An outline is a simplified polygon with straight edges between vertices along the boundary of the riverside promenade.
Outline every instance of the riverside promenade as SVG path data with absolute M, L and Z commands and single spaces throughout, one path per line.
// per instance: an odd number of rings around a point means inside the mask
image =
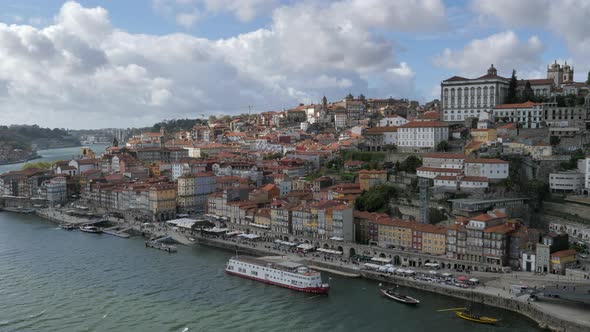
M 290 260 L 304 263 L 311 266 L 317 266 L 332 273 L 347 276 L 355 276 L 359 274 L 365 278 L 409 287 L 453 297 L 464 299 L 469 302 L 475 302 L 493 306 L 516 312 L 528 317 L 538 323 L 541 328 L 559 332 L 582 331 L 590 331 L 590 306 L 551 300 L 552 301 L 543 300 L 531 301 L 528 294 L 518 296 L 511 291 L 510 286 L 526 284 L 535 280 L 539 281 L 539 277 L 533 277 L 529 279 L 524 273 L 514 274 L 472 273 L 471 276 L 479 278 L 482 284 L 472 288 L 464 289 L 439 283 L 423 281 L 412 277 L 388 276 L 382 273 L 363 270 L 360 266 L 346 259 L 308 253 L 304 256 L 285 250 L 278 250 L 274 248 L 271 242 L 253 242 L 225 240 L 217 238 L 194 235 L 197 243 L 205 245 L 258 256 L 273 255 L 280 255 Z M 429 271 L 419 268 L 411 268 L 418 272 L 426 273 Z M 544 281 L 553 282 L 551 277 Z
M 510 289 L 512 285 L 537 285 L 558 282 L 562 285 L 584 285 L 578 282 L 570 282 L 563 277 L 549 275 L 545 276 L 536 276 L 529 273 L 516 273 L 506 274 L 478 272 L 473 272 L 471 276 L 479 278 L 483 285 L 468 289 L 463 289 L 443 284 L 424 281 L 412 277 L 388 276 L 382 273 L 368 271 L 362 269 L 360 264 L 345 258 L 316 253 L 299 254 L 289 250 L 276 248 L 272 240 L 266 241 L 250 242 L 245 240 L 225 239 L 201 235 L 196 233 L 177 231 L 163 223 L 152 227 L 147 227 L 140 222 L 128 223 L 122 222 L 119 226 L 132 229 L 138 233 L 148 237 L 170 236 L 178 242 L 186 245 L 199 244 L 257 256 L 283 256 L 287 259 L 301 262 L 307 265 L 318 267 L 324 271 L 348 277 L 358 276 L 387 283 L 393 283 L 422 290 L 463 299 L 467 301 L 481 303 L 513 311 L 528 317 L 538 323 L 540 327 L 559 332 L 580 331 L 590 331 L 590 307 L 579 304 L 544 300 L 530 301 L 529 295 L 516 296 Z M 70 216 L 62 212 L 53 210 L 41 211 L 36 212 L 39 216 L 57 223 L 83 224 L 88 222 L 87 219 Z M 417 272 L 427 272 L 426 270 L 418 268 L 411 268 Z

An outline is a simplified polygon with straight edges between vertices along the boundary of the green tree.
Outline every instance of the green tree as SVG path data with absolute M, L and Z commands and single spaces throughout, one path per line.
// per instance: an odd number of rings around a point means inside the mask
M 525 87 L 523 93 L 523 97 L 522 101 L 526 102 L 527 101 L 533 101 L 535 98 L 534 92 L 531 86 L 531 85 L 530 81 L 526 81 Z
M 438 143 L 436 147 L 436 151 L 441 152 L 445 152 L 449 150 L 449 143 L 446 141 L 442 141 Z
M 514 103 L 518 101 L 517 94 L 517 83 L 516 70 L 513 69 L 512 75 L 509 84 L 506 100 L 507 103 Z
M 397 145 L 393 144 L 387 144 L 383 146 L 383 150 L 386 151 L 394 152 L 397 151 Z
M 363 191 L 360 196 L 356 199 L 355 204 L 356 209 L 363 211 L 374 212 L 389 213 L 389 200 L 397 198 L 398 194 L 396 189 L 394 187 L 387 185 L 379 185 L 374 187 L 367 191 Z
M 21 169 L 24 170 L 33 168 L 40 169 L 50 169 L 54 163 L 52 162 L 31 162 L 24 165 L 23 165 Z
M 562 162 L 560 165 L 563 169 L 567 170 L 576 168 L 578 160 L 585 159 L 585 154 L 583 150 L 582 149 L 578 149 L 574 151 L 574 153 L 570 156 L 570 160 L 566 162 Z
M 210 115 L 208 119 L 209 123 L 213 123 L 217 121 L 217 119 L 215 115 Z
M 408 157 L 402 162 L 399 165 L 398 171 L 403 171 L 409 173 L 416 173 L 416 168 L 422 166 L 422 160 L 419 158 L 413 155 L 412 155 Z

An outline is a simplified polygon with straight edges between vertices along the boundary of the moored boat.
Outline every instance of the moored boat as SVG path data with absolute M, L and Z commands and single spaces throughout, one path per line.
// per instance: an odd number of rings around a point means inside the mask
M 72 230 L 76 228 L 77 227 L 71 224 L 60 224 L 59 227 L 66 230 Z
M 406 295 L 396 292 L 394 288 L 385 289 L 381 288 L 380 289 L 381 293 L 387 297 L 394 300 L 405 304 L 416 305 L 420 303 L 420 301 L 407 295 Z
M 81 226 L 79 229 L 84 232 L 91 233 L 102 233 L 102 230 L 95 226 L 87 225 L 85 226 Z
M 231 257 L 225 268 L 226 273 L 278 286 L 287 288 L 298 291 L 312 293 L 328 295 L 330 288 L 329 284 L 322 282 L 321 273 L 301 264 L 284 260 L 273 260 L 273 261 L 247 256 Z
M 494 324 L 496 323 L 500 320 L 495 318 L 490 317 L 482 316 L 472 313 L 469 311 L 455 311 L 455 314 L 462 319 L 474 322 L 485 324 Z

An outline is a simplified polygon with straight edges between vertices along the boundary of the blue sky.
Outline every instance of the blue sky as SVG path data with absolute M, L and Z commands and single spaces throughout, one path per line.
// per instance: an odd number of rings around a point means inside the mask
M 568 0 L 555 6 L 550 0 L 497 1 L 384 0 L 294 1 L 264 0 L 126 0 L 65 2 L 61 1 L 5 0 L 0 3 L 0 54 L 21 69 L 21 73 L 0 73 L 0 109 L 23 109 L 4 120 L 12 123 L 42 121 L 52 126 L 88 127 L 122 125 L 145 125 L 163 118 L 239 112 L 246 105 L 254 105 L 260 111 L 288 108 L 300 102 L 317 102 L 324 93 L 333 101 L 350 92 L 375 97 L 402 97 L 426 101 L 435 98 L 440 81 L 453 75 L 474 76 L 483 74 L 492 62 L 504 76 L 516 68 L 519 78 L 545 77 L 545 66 L 557 59 L 575 65 L 577 81 L 583 81 L 590 66 L 590 39 L 586 35 L 590 6 L 586 0 Z M 39 62 L 52 68 L 48 73 L 42 71 Z M 75 114 L 82 114 L 89 122 L 80 120 Z M 554 15 L 562 11 L 573 15 Z M 38 82 L 25 77 L 39 77 Z

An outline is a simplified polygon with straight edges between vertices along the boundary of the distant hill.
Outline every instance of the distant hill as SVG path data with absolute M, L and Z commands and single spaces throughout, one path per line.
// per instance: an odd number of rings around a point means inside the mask
M 165 120 L 157 123 L 153 125 L 150 131 L 154 132 L 158 132 L 162 127 L 168 133 L 173 132 L 185 130 L 184 131 L 190 130 L 196 125 L 203 125 L 207 124 L 207 121 L 202 119 L 173 119 L 171 120 Z
M 0 144 L 9 145 L 16 149 L 31 150 L 35 146 L 39 149 L 69 147 L 80 146 L 80 142 L 78 138 L 72 136 L 64 129 L 54 128 L 56 129 L 42 128 L 36 125 L 13 125 L 9 126 L 0 126 Z

